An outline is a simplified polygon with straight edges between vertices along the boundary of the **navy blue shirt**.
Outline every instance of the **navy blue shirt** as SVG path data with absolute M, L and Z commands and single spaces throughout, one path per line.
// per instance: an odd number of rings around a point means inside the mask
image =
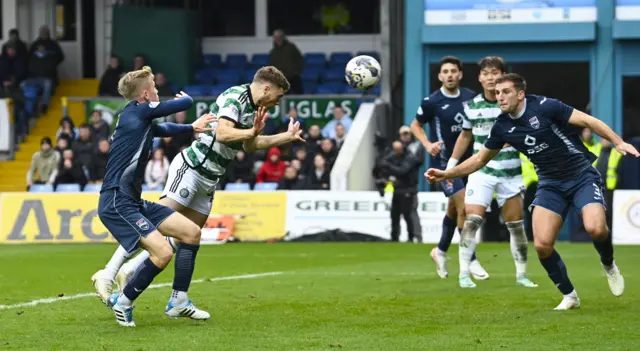
M 423 125 L 428 124 L 430 132 L 429 140 L 432 142 L 441 141 L 443 142 L 440 154 L 431 159 L 432 167 L 444 169 L 452 153 L 458 137 L 462 129 L 462 125 L 464 114 L 464 110 L 463 103 L 474 98 L 477 94 L 468 88 L 460 88 L 458 95 L 454 97 L 444 94 L 441 88 L 423 100 L 416 114 L 416 120 Z M 467 159 L 472 153 L 473 149 L 471 146 L 465 153 L 462 160 Z
M 150 102 L 140 103 L 133 101 L 128 103 L 120 114 L 116 127 L 113 133 L 111 147 L 108 156 L 104 180 L 101 191 L 112 189 L 118 189 L 136 200 L 140 200 L 141 192 L 145 169 L 152 152 L 154 136 L 169 136 L 193 130 L 192 125 L 178 125 L 170 123 L 156 124 L 153 119 L 162 117 L 188 109 L 192 105 L 193 101 L 191 97 L 186 96 L 179 99 L 161 102 Z
M 533 95 L 527 95 L 525 99 L 525 106 L 518 117 L 514 118 L 506 114 L 501 114 L 498 118 L 492 129 L 489 137 L 485 144 L 488 149 L 497 150 L 501 149 L 506 142 L 528 157 L 535 167 L 540 180 L 558 180 L 579 179 L 585 170 L 589 168 L 596 159 L 595 155 L 588 151 L 579 137 L 581 128 L 567 124 L 574 108 L 554 99 Z

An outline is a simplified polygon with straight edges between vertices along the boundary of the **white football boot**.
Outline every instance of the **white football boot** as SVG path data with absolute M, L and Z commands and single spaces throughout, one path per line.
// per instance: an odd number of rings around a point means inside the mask
M 445 279 L 448 277 L 448 273 L 446 263 L 446 254 L 440 254 L 438 248 L 434 247 L 431 251 L 430 255 L 433 261 L 435 262 L 437 270 L 436 269 L 437 274 L 440 278 Z
M 573 293 L 569 295 L 565 295 L 562 301 L 561 302 L 554 310 L 560 311 L 565 310 L 576 309 L 580 307 L 580 300 L 575 291 Z
M 98 296 L 104 304 L 108 305 L 108 300 L 112 293 L 114 281 L 110 279 L 104 277 L 104 270 L 98 270 L 91 278 L 92 282 Z
M 172 318 L 187 317 L 196 320 L 206 320 L 210 318 L 210 314 L 208 312 L 199 309 L 189 300 L 186 306 L 182 307 L 174 307 L 170 300 L 167 306 L 165 312 L 166 315 Z
M 624 291 L 625 285 L 624 279 L 614 261 L 614 263 L 609 267 L 603 267 L 607 278 L 610 290 L 613 295 L 617 297 L 622 295 Z
M 489 279 L 489 275 L 486 271 L 481 265 L 477 259 L 471 261 L 469 267 L 469 271 L 473 278 L 477 280 L 484 280 Z

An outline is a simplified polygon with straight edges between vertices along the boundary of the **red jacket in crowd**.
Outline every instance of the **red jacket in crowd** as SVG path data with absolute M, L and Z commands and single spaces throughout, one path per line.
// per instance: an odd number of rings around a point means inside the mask
M 285 171 L 286 166 L 284 161 L 280 160 L 280 150 L 276 147 L 274 147 L 269 150 L 267 156 L 267 160 L 263 164 L 260 169 L 257 175 L 256 179 L 258 183 L 265 182 L 279 182 L 283 176 Z

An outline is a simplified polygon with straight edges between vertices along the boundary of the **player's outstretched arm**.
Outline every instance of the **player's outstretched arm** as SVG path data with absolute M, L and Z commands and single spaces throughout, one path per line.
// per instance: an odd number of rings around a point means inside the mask
M 189 109 L 193 104 L 193 99 L 189 96 L 182 92 L 178 94 L 174 100 L 171 100 L 159 102 L 150 102 L 148 106 L 149 106 L 149 110 L 146 116 L 150 119 L 154 119 L 166 116 Z
M 483 147 L 479 152 L 471 157 L 461 164 L 453 168 L 444 171 L 432 168 L 425 173 L 425 176 L 430 183 L 445 181 L 466 176 L 478 170 L 483 167 L 499 153 L 500 149 L 493 150 L 486 147 Z
M 211 131 L 215 130 L 208 126 L 217 120 L 217 118 L 214 114 L 210 113 L 205 115 L 204 115 L 191 124 L 179 124 L 168 122 L 163 123 L 159 124 L 154 124 L 154 135 L 160 137 L 170 137 L 176 135 L 188 133 L 202 133 Z
M 428 153 L 433 156 L 437 155 L 441 150 L 441 146 L 442 142 L 438 141 L 439 142 L 432 143 L 428 138 L 424 129 L 424 125 L 416 119 L 414 119 L 410 127 L 411 131 L 415 138 L 419 140 Z
M 640 153 L 631 145 L 627 143 L 608 126 L 600 120 L 583 112 L 574 109 L 568 121 L 569 124 L 590 128 L 593 132 L 610 141 L 622 155 L 630 154 L 640 158 Z
M 304 142 L 305 141 L 301 136 L 302 131 L 299 122 L 294 123 L 292 117 L 290 119 L 288 130 L 285 132 L 270 136 L 263 136 L 259 135 L 255 137 L 244 141 L 243 146 L 245 151 L 249 152 L 262 149 L 267 149 L 291 142 L 298 141 Z
M 451 156 L 449 160 L 447 165 L 447 169 L 450 169 L 456 166 L 458 162 L 462 157 L 473 141 L 474 140 L 472 131 L 467 129 L 463 129 L 458 137 Z
M 235 128 L 237 121 L 237 109 L 234 113 L 233 109 L 228 111 L 231 115 L 235 114 L 236 119 L 225 115 L 221 115 L 216 130 L 216 140 L 221 143 L 233 143 L 242 142 L 254 138 L 262 133 L 266 125 L 266 122 L 268 118 L 267 109 L 263 107 L 259 107 L 255 115 L 252 128 L 248 129 L 241 129 Z

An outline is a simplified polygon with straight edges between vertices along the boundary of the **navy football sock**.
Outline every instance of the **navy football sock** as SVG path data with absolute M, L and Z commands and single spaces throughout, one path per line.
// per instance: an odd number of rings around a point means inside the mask
M 571 293 L 575 289 L 570 281 L 568 276 L 566 267 L 560 256 L 555 249 L 550 256 L 546 258 L 540 258 L 541 263 L 547 272 L 550 278 L 561 292 L 562 294 L 566 295 Z
M 442 231 L 440 240 L 438 244 L 438 248 L 443 252 L 447 252 L 449 248 L 453 238 L 457 224 L 455 220 L 450 218 L 450 217 L 445 215 L 442 226 Z
M 132 277 L 131 281 L 127 284 L 123 290 L 123 294 L 132 302 L 150 285 L 153 279 L 163 270 L 157 267 L 148 257 L 136 271 L 136 274 Z
M 600 255 L 602 264 L 606 266 L 610 266 L 613 262 L 613 252 L 612 237 L 611 232 L 609 232 L 607 238 L 603 240 L 599 241 L 593 240 L 593 244 L 596 249 Z
M 187 292 L 189 288 L 193 273 L 197 254 L 200 246 L 184 243 L 180 243 L 176 252 L 175 265 L 175 272 L 173 284 L 173 290 L 178 291 Z

